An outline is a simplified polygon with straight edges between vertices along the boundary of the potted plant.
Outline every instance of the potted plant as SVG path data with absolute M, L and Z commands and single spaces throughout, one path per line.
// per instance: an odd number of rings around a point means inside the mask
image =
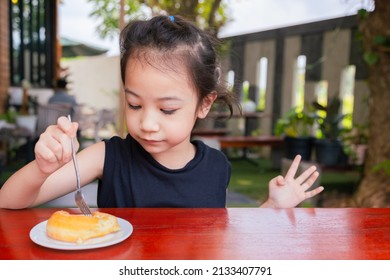
M 343 147 L 344 152 L 348 155 L 349 159 L 349 164 L 356 165 L 363 165 L 365 158 L 367 147 L 369 137 L 368 126 L 367 124 L 354 124 L 352 128 L 344 133 L 343 133 L 342 137 Z
M 319 133 L 315 142 L 316 160 L 319 163 L 326 166 L 333 166 L 338 165 L 343 162 L 344 153 L 341 139 L 341 135 L 344 130 L 341 126 L 341 121 L 348 115 L 340 113 L 340 108 L 341 102 L 338 97 L 334 97 L 329 100 L 329 104 L 325 107 L 317 102 L 312 103 L 316 110 L 324 113 L 317 113 L 315 118 L 319 128 Z
M 301 155 L 303 160 L 309 161 L 311 157 L 313 143 L 313 139 L 312 132 L 314 121 L 314 115 L 310 110 L 308 111 L 301 110 L 295 107 L 289 110 L 284 116 L 277 121 L 274 132 L 276 136 L 284 136 L 285 144 L 285 156 L 290 159 L 293 159 L 297 154 Z

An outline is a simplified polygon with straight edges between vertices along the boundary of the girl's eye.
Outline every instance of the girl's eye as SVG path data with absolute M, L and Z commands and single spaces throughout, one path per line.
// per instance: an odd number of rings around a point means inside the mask
M 167 115 L 171 115 L 173 114 L 178 110 L 175 109 L 171 110 L 167 110 L 161 109 L 162 112 Z
M 133 110 L 139 110 L 141 107 L 142 106 L 136 105 L 128 104 L 128 107 Z

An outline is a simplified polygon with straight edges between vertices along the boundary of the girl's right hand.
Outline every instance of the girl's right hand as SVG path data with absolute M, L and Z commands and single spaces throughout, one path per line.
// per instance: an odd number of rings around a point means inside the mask
M 78 150 L 79 146 L 76 135 L 77 135 L 78 123 L 69 121 L 67 117 L 60 117 L 57 121 L 57 125 L 50 125 L 40 137 L 35 147 L 35 159 L 41 171 L 46 174 L 50 174 L 57 170 L 72 159 L 71 140 L 72 136 L 74 138 L 76 151 Z

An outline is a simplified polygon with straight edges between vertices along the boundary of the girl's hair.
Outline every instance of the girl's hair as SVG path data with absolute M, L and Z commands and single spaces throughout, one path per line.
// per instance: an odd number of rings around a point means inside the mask
M 124 83 L 126 67 L 127 63 L 130 58 L 135 58 L 146 61 L 151 64 L 160 68 L 169 66 L 171 70 L 175 69 L 174 65 L 184 64 L 188 70 L 191 80 L 198 93 L 199 99 L 198 105 L 209 94 L 213 91 L 217 93 L 217 97 L 216 102 L 224 103 L 229 109 L 231 115 L 233 112 L 233 105 L 237 104 L 235 98 L 229 91 L 224 81 L 221 76 L 221 70 L 217 58 L 216 50 L 217 40 L 206 32 L 201 30 L 192 23 L 179 16 L 158 16 L 146 21 L 136 20 L 131 22 L 121 31 L 120 38 L 120 62 L 122 83 Z M 154 61 L 157 57 L 158 61 Z

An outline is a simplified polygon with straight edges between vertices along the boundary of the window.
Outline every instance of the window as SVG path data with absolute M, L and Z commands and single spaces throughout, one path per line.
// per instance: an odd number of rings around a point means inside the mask
M 258 92 L 257 101 L 256 99 L 257 106 L 257 110 L 259 111 L 263 111 L 265 110 L 266 102 L 267 80 L 268 68 L 268 60 L 266 57 L 262 57 L 259 61 L 258 63 L 258 67 L 257 71 L 258 75 L 257 76 Z
M 316 101 L 320 104 L 324 106 L 328 105 L 327 104 L 328 96 L 328 81 L 324 80 L 323 80 L 315 84 L 315 93 Z
M 56 27 L 55 17 L 56 1 L 44 0 L 10 0 L 10 7 L 10 77 L 12 86 L 21 86 L 24 80 L 28 81 L 32 86 L 45 87 L 52 87 L 52 83 L 55 72 L 55 63 L 56 63 L 54 51 L 56 43 L 55 34 L 55 25 Z
M 316 83 L 315 88 L 315 95 L 316 101 L 320 104 L 324 106 L 327 106 L 328 100 L 328 81 L 324 80 L 323 80 Z M 317 122 L 315 122 L 314 127 L 314 132 L 316 137 L 319 138 L 322 136 L 322 133 Z M 326 112 L 318 110 L 316 113 L 322 118 L 326 118 Z
M 228 87 L 231 91 L 233 89 L 234 85 L 235 74 L 233 70 L 229 70 L 227 73 L 227 81 Z
M 345 128 L 352 128 L 352 117 L 354 102 L 354 91 L 355 79 L 356 67 L 353 65 L 349 65 L 342 70 L 341 76 L 340 89 L 341 109 L 341 113 L 349 117 L 344 118 L 341 125 Z
M 241 95 L 242 101 L 248 101 L 249 99 L 249 93 L 250 85 L 249 81 L 244 81 L 242 84 L 242 97 Z
M 305 80 L 306 60 L 306 56 L 302 55 L 301 55 L 297 57 L 297 58 L 294 71 L 293 90 L 292 95 L 292 107 L 296 107 L 298 111 L 299 110 L 302 111 L 304 107 L 304 94 Z

